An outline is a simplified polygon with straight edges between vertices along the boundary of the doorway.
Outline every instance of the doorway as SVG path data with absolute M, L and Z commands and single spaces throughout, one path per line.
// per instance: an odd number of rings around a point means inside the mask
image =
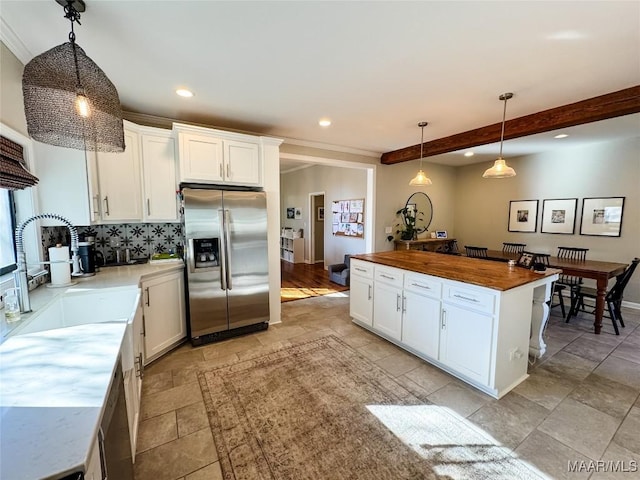
M 310 228 L 310 251 L 309 260 L 311 264 L 324 263 L 324 204 L 324 192 L 314 192 L 309 194 L 310 216 L 309 222 Z

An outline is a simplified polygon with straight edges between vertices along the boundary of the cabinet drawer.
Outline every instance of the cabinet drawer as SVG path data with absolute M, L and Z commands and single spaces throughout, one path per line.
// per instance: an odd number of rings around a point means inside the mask
M 402 270 L 390 267 L 375 266 L 375 281 L 383 282 L 387 284 L 392 285 L 401 289 L 403 286 L 403 277 L 404 275 Z
M 460 286 L 453 284 L 445 284 L 443 299 L 449 303 L 472 309 L 493 315 L 495 302 L 495 295 L 486 291 L 478 290 L 464 286 Z
M 406 273 L 404 277 L 404 288 L 405 290 L 414 292 L 418 294 L 438 298 L 440 298 L 442 290 L 442 282 L 436 278 L 426 275 L 415 273 Z
M 373 278 L 374 265 L 372 263 L 359 260 L 355 259 L 350 259 L 350 271 L 351 275 L 359 275 L 359 276 L 371 279 Z

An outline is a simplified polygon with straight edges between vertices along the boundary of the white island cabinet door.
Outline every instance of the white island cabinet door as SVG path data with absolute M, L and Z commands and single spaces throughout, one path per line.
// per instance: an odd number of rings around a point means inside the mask
M 439 361 L 470 379 L 487 386 L 489 382 L 492 349 L 493 323 L 493 317 L 455 306 L 444 302 L 442 309 L 440 353 Z
M 394 286 L 376 281 L 374 285 L 374 311 L 373 328 L 383 334 L 395 340 L 401 340 L 402 310 L 402 290 Z
M 440 311 L 441 307 L 440 300 L 405 291 L 404 304 L 404 317 L 402 323 L 402 342 L 415 350 L 419 353 L 437 360 L 438 358 L 440 327 Z
M 360 321 L 369 326 L 373 325 L 373 280 L 352 274 L 350 277 L 350 316 Z

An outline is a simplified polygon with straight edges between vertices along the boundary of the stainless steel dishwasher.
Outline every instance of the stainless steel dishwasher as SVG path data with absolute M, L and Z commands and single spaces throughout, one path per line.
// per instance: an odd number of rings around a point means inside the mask
M 124 388 L 124 380 L 120 358 L 118 358 L 117 365 L 106 402 L 100 428 L 100 455 L 103 480 L 133 480 L 133 469 L 130 438 Z

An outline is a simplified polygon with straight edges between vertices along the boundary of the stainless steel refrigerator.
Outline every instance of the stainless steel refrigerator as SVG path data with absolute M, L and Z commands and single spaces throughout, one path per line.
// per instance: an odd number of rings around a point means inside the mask
M 261 191 L 242 191 L 211 189 L 204 187 L 183 186 L 182 193 L 184 212 L 185 253 L 188 297 L 189 333 L 192 344 L 199 345 L 243 333 L 268 328 L 269 311 L 266 194 Z

